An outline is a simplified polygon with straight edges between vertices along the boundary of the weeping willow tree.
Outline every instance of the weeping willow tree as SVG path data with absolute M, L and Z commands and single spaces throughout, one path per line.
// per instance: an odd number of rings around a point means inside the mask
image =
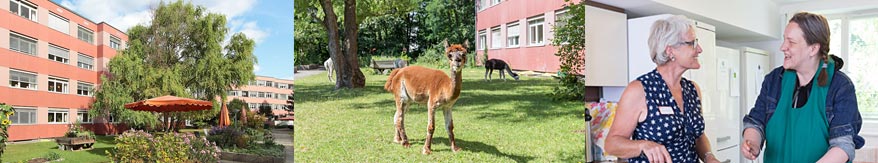
M 102 71 L 101 79 L 102 83 L 95 91 L 95 99 L 90 114 L 101 116 L 113 115 L 120 121 L 132 127 L 141 129 L 155 126 L 160 122 L 158 113 L 128 110 L 122 106 L 126 103 L 167 95 L 205 100 L 214 102 L 214 108 L 210 110 L 170 114 L 178 119 L 203 120 L 216 117 L 222 102 L 226 99 L 229 90 L 254 80 L 253 65 L 257 62 L 253 54 L 254 42 L 241 33 L 232 34 L 226 46 L 221 45 L 229 30 L 226 26 L 226 19 L 224 15 L 209 12 L 203 7 L 179 1 L 170 4 L 161 3 L 154 11 L 150 24 L 134 26 L 127 31 L 129 38 L 128 47 L 111 59 L 106 70 Z

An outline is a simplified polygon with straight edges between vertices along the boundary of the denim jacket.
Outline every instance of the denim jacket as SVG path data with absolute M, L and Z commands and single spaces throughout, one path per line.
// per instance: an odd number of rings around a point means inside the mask
M 858 109 L 857 101 L 854 86 L 848 76 L 842 72 L 838 71 L 842 65 L 837 65 L 827 93 L 826 112 L 827 119 L 829 123 L 829 130 L 830 138 L 829 142 L 830 148 L 834 147 L 838 147 L 844 151 L 848 156 L 849 160 L 854 160 L 855 150 L 863 147 L 865 141 L 862 137 L 858 135 L 862 126 L 862 118 Z M 767 123 L 775 111 L 781 93 L 781 85 L 784 68 L 781 66 L 773 70 L 765 77 L 755 105 L 743 119 L 744 129 L 753 128 L 757 130 L 762 136 L 763 144 L 765 140 L 764 131 Z

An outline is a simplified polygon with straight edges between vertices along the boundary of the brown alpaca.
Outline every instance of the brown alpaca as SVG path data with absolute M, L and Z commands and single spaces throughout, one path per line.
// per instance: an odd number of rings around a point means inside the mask
M 435 112 L 437 108 L 441 108 L 444 112 L 445 123 L 452 149 L 455 153 L 461 149 L 457 146 L 454 138 L 452 116 L 451 112 L 453 106 L 459 97 L 462 83 L 461 74 L 461 70 L 466 61 L 466 50 L 468 41 L 462 45 L 458 44 L 449 46 L 447 42 L 443 41 L 446 51 L 446 56 L 450 65 L 451 70 L 450 77 L 441 71 L 417 66 L 410 66 L 405 68 L 393 70 L 390 75 L 385 85 L 385 89 L 394 94 L 397 110 L 394 118 L 395 130 L 394 142 L 399 143 L 406 147 L 410 147 L 404 126 L 404 115 L 409 105 L 416 103 L 427 104 L 428 112 L 428 119 L 427 134 L 422 152 L 424 154 L 431 154 L 431 145 L 434 129 L 434 122 Z

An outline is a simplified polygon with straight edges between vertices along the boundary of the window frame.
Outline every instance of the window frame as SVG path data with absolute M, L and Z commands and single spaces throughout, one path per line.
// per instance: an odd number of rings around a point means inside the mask
M 38 77 L 39 77 L 37 73 L 35 73 L 24 71 L 14 69 L 10 69 L 9 72 L 9 84 L 8 86 L 12 88 L 22 89 L 33 90 L 38 90 L 39 88 L 39 83 L 38 85 L 39 80 Z M 15 81 L 18 82 L 18 86 L 13 86 L 12 81 L 13 83 L 13 74 L 20 74 L 18 73 L 25 75 L 33 75 L 33 79 L 32 83 L 30 83 L 31 81 L 30 80 L 26 81 L 21 80 L 22 77 L 18 77 L 18 80 Z M 28 84 L 28 87 L 21 87 L 21 83 L 23 83 L 23 82 Z M 26 76 L 29 77 L 31 76 Z M 32 84 L 32 89 L 31 87 Z
M 859 83 L 855 82 L 856 75 L 850 69 L 854 67 L 854 63 L 850 61 L 852 57 L 851 42 L 851 22 L 859 20 L 870 19 L 878 19 L 878 12 L 857 13 L 845 13 L 829 15 L 825 15 L 830 26 L 830 30 L 832 30 L 832 21 L 836 20 L 840 20 L 838 32 L 830 31 L 830 38 L 836 33 L 840 34 L 839 39 L 843 41 L 837 45 L 840 47 L 833 47 L 830 45 L 831 49 L 830 53 L 838 56 L 846 61 L 845 66 L 840 70 L 848 75 L 851 79 L 856 88 Z M 873 112 L 860 112 L 861 115 L 864 121 L 869 122 L 864 125 L 864 129 L 868 126 L 878 126 L 878 110 Z M 868 100 L 858 98 L 858 106 L 862 111 L 864 107 L 859 104 Z
M 510 48 L 520 47 L 520 29 L 521 25 L 518 21 L 510 23 L 507 23 L 506 28 L 506 36 L 505 38 L 507 47 Z M 514 40 L 514 44 L 512 44 L 513 39 Z
M 69 118 L 69 110 L 65 110 L 62 108 L 52 108 L 47 111 L 47 123 L 50 124 L 68 124 L 70 123 Z M 56 114 L 60 114 L 62 122 L 57 122 L 58 115 Z M 52 115 L 55 114 L 54 116 Z M 52 121 L 54 120 L 55 122 Z
M 47 82 L 47 91 L 54 93 L 68 94 L 69 92 L 69 79 L 51 76 L 49 76 Z M 56 87 L 54 89 L 58 89 L 57 86 L 61 86 L 60 91 L 58 90 L 53 90 L 53 86 L 54 87 Z
M 70 24 L 69 19 L 59 15 L 52 12 L 49 12 L 50 18 L 49 16 L 48 25 L 50 28 L 55 30 L 69 35 L 70 31 Z M 63 27 L 59 26 L 55 26 L 57 25 L 53 22 L 57 22 L 54 20 L 59 20 L 65 22 L 64 26 Z M 59 28 L 64 28 L 62 29 L 57 29 Z M 58 19 L 53 19 L 56 18 Z
M 10 0 L 10 6 L 9 11 L 13 14 L 26 19 L 30 20 L 34 22 L 38 22 L 38 15 L 39 10 L 37 5 L 31 2 L 24 0 Z M 28 8 L 29 13 L 20 13 L 22 12 L 21 8 L 24 7 Z M 15 8 L 11 5 L 16 5 L 16 7 Z
M 77 111 L 77 121 L 75 122 L 82 123 L 94 123 L 94 120 L 92 116 L 90 115 L 88 110 L 81 110 Z M 88 120 L 86 121 L 82 120 L 84 119 Z
M 121 39 L 113 35 L 111 35 L 109 41 L 110 41 L 109 46 L 110 47 L 116 50 L 121 50 L 122 44 L 122 43 Z
M 77 35 L 77 39 L 88 43 L 93 45 L 94 43 L 94 35 L 95 37 L 94 31 L 86 27 L 80 25 L 78 26 Z M 88 36 L 83 35 L 85 34 L 88 34 Z
M 94 70 L 94 63 L 95 65 L 94 57 L 82 53 L 78 53 L 77 63 L 77 67 L 84 69 L 90 70 Z M 90 60 L 92 62 L 90 63 L 84 63 L 83 61 L 83 57 Z M 88 67 L 83 67 L 83 66 L 87 66 Z
M 486 49 L 488 45 L 487 44 L 487 29 L 483 29 L 478 32 L 478 38 L 479 42 L 477 45 L 477 50 L 484 50 Z
M 30 125 L 37 124 L 37 115 L 38 111 L 36 108 L 32 107 L 28 107 L 12 106 L 15 110 L 15 114 L 11 116 L 10 117 L 11 125 Z M 20 122 L 21 118 L 21 116 L 25 116 L 23 115 L 29 115 L 28 118 L 30 119 L 28 119 L 30 123 L 24 123 Z M 14 117 L 15 119 L 12 118 Z
M 77 83 L 77 93 L 75 94 L 82 96 L 87 96 L 91 97 L 94 93 L 94 84 L 80 81 L 80 82 Z M 88 89 L 83 91 L 82 87 L 87 86 L 88 88 Z M 82 93 L 85 92 L 85 94 Z
M 528 46 L 542 46 L 546 45 L 545 32 L 545 19 L 544 15 L 539 15 L 541 16 L 537 16 L 530 18 L 528 18 L 527 23 L 528 27 L 527 30 L 527 34 Z M 535 39 L 538 34 L 539 38 L 538 40 Z M 540 29 L 536 32 L 535 29 Z
M 9 37 L 10 41 L 9 50 L 25 54 L 27 55 L 36 56 L 38 55 L 38 40 L 32 37 L 11 31 L 9 33 Z M 23 42 L 24 43 L 28 43 L 28 50 L 26 51 L 21 48 Z M 14 43 L 18 43 L 17 46 L 13 46 Z M 18 40 L 13 40 L 13 39 L 17 39 Z
M 65 64 L 69 64 L 69 49 L 59 46 L 53 44 L 49 44 L 47 57 L 48 59 L 53 61 L 58 62 Z M 52 53 L 56 53 L 52 51 L 56 51 L 62 55 L 66 55 L 65 56 L 55 55 Z M 58 50 L 53 50 L 53 48 L 56 49 Z
M 505 47 L 504 44 L 505 37 L 503 37 L 502 30 L 500 26 L 496 26 L 491 28 L 490 27 L 491 39 L 490 49 L 499 49 Z

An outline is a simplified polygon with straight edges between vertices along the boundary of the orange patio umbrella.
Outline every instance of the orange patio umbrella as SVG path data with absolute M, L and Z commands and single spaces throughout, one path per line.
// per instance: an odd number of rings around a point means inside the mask
M 131 103 L 125 104 L 124 107 L 129 109 L 141 111 L 166 112 L 175 112 L 192 111 L 207 110 L 212 109 L 212 102 L 208 101 L 198 100 L 173 96 L 168 95 Z
M 129 109 L 141 111 L 147 111 L 164 113 L 171 112 L 185 112 L 192 111 L 207 110 L 212 108 L 212 102 L 179 97 L 173 96 L 168 95 L 131 103 L 125 104 L 124 107 Z M 171 129 L 169 122 L 167 129 Z M 169 119 L 165 113 L 165 119 Z
M 249 109 L 245 106 L 241 109 L 241 113 L 240 118 L 241 124 L 246 124 L 247 122 L 247 118 L 246 116 L 248 111 L 249 113 Z
M 224 102 L 222 105 L 222 108 L 220 112 L 218 125 L 221 126 L 229 126 L 231 123 L 229 116 L 229 112 L 226 104 Z

